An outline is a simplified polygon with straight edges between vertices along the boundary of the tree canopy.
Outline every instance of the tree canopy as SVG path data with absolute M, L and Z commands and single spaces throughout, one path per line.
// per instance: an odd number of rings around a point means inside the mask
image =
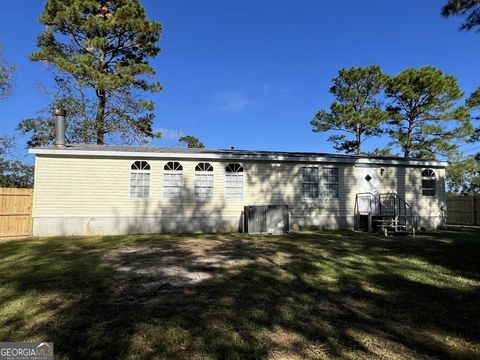
M 405 157 L 412 157 L 433 158 L 439 154 L 445 155 L 456 148 L 456 143 L 473 132 L 473 128 L 469 119 L 469 113 L 466 107 L 456 105 L 463 95 L 458 85 L 456 78 L 446 74 L 434 67 L 429 66 L 418 69 L 409 68 L 388 80 L 385 87 L 386 96 L 390 101 L 387 109 L 390 115 L 390 122 L 391 128 L 389 133 L 394 143 L 402 149 Z
M 448 0 L 441 10 L 442 15 L 447 17 L 454 16 L 460 16 L 465 18 L 460 29 L 469 31 L 472 30 L 478 32 L 480 31 L 480 0 Z M 476 121 L 480 120 L 480 116 L 478 113 L 480 109 L 480 87 L 472 93 L 466 103 L 472 112 L 472 120 Z M 473 137 L 469 141 L 471 142 L 480 140 L 480 127 L 477 128 Z
M 3 57 L 2 49 L 0 45 L 0 100 L 5 99 L 10 93 L 12 88 L 12 84 L 13 80 L 12 79 L 15 68 L 14 66 L 7 63 Z
M 15 151 L 15 140 L 13 136 L 3 135 L 0 138 L 0 187 L 31 187 L 33 184 L 33 166 L 27 165 L 16 158 L 17 152 Z M 0 100 L 4 99 L 12 93 L 13 83 L 12 79 L 15 68 L 14 66 L 6 63 L 2 56 L 1 49 L 0 47 Z
M 162 86 L 156 81 L 150 81 L 156 73 L 147 60 L 156 56 L 160 50 L 156 44 L 160 38 L 161 26 L 158 22 L 148 20 L 144 9 L 138 0 L 47 0 L 44 11 L 39 20 L 47 27 L 39 36 L 37 42 L 38 50 L 29 57 L 34 61 L 40 61 L 51 65 L 60 73 L 57 77 L 58 92 L 50 108 L 59 104 L 76 105 L 68 113 L 75 118 L 72 122 L 77 124 L 76 130 L 81 130 L 79 137 L 83 142 L 93 142 L 100 144 L 107 142 L 141 142 L 148 138 L 160 136 L 153 129 L 154 105 L 152 101 L 140 98 L 141 92 L 159 92 Z M 34 123 L 31 118 L 19 126 L 21 130 L 32 131 L 36 135 L 35 124 L 39 127 L 41 132 L 48 130 L 51 117 L 43 116 Z M 41 137 L 36 136 L 35 143 Z
M 310 123 L 313 127 L 314 132 L 336 131 L 342 133 L 330 136 L 329 141 L 333 143 L 336 150 L 344 152 L 357 154 L 361 153 L 363 142 L 372 137 L 382 134 L 382 125 L 387 117 L 379 98 L 387 78 L 378 66 L 373 65 L 368 67 L 353 67 L 349 69 L 341 69 L 338 74 L 333 80 L 333 85 L 329 90 L 335 99 L 330 107 L 330 111 L 323 110 L 319 111 Z
M 480 121 L 480 87 L 473 92 L 467 100 L 466 103 L 471 112 L 471 117 L 472 121 L 476 122 Z M 480 140 L 480 127 L 476 127 L 475 131 L 470 139 L 467 140 L 470 142 L 475 142 Z
M 469 30 L 480 31 L 480 0 L 448 0 L 446 4 L 442 7 L 441 14 L 446 17 L 455 16 L 462 16 L 465 18 L 461 26 L 461 30 Z
M 11 136 L 5 136 L 0 136 L 0 187 L 5 187 L 24 188 L 33 186 L 33 166 L 25 164 L 16 157 L 17 153 L 15 150 L 15 139 Z
M 23 135 L 30 135 L 27 145 L 31 147 L 53 144 L 55 140 L 55 119 L 53 115 L 54 110 L 59 108 L 67 110 L 66 125 L 66 140 L 71 143 L 95 143 L 97 135 L 95 124 L 96 101 L 85 94 L 89 90 L 72 81 L 69 76 L 64 75 L 55 77 L 56 88 L 54 92 L 43 89 L 47 96 L 53 97 L 53 101 L 45 108 L 40 111 L 37 117 L 25 119 L 18 124 L 17 129 Z M 108 132 L 108 140 L 113 143 L 129 144 L 143 142 L 148 138 L 139 136 L 138 127 L 130 126 L 128 121 L 123 121 L 127 116 L 144 118 L 143 123 L 151 127 L 145 131 L 151 132 L 155 137 L 160 136 L 160 132 L 156 132 L 151 128 L 153 119 L 153 105 L 148 102 L 133 99 L 130 95 L 118 91 L 112 96 L 108 105 L 110 109 L 106 115 L 106 128 Z
M 189 148 L 205 148 L 205 146 L 197 137 L 190 135 L 184 135 L 178 138 L 179 143 Z
M 480 154 L 465 157 L 457 154 L 450 158 L 450 164 L 446 170 L 447 187 L 449 192 L 458 193 L 480 193 Z

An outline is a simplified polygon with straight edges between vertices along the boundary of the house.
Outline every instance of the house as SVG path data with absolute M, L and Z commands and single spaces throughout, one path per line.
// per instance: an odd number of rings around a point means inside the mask
M 349 229 L 382 225 L 386 218 L 382 211 L 396 211 L 397 223 L 388 222 L 390 226 L 433 229 L 442 225 L 445 205 L 445 172 L 446 162 L 398 158 L 312 153 L 260 151 L 110 146 L 105 145 L 60 144 L 53 146 L 29 149 L 35 156 L 35 179 L 33 203 L 33 232 L 34 236 L 182 232 L 240 231 L 244 226 L 244 213 L 246 205 L 287 205 L 290 229 Z

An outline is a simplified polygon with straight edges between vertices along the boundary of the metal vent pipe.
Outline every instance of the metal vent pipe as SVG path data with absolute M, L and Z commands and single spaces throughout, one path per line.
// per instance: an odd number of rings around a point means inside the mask
M 56 109 L 54 113 L 56 120 L 56 135 L 55 146 L 58 147 L 64 147 L 65 145 L 65 124 L 66 110 L 62 109 Z

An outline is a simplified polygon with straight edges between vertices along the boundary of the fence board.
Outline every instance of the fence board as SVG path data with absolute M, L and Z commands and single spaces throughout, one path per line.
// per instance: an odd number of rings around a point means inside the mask
M 447 199 L 447 223 L 454 225 L 480 225 L 480 196 L 448 196 Z
M 32 203 L 32 189 L 0 188 L 0 237 L 14 237 L 27 236 L 31 235 L 32 219 L 31 215 Z

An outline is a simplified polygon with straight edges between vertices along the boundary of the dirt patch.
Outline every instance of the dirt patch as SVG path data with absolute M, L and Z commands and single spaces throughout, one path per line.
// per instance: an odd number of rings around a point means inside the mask
M 250 240 L 241 240 L 217 241 L 213 240 L 205 241 L 197 239 L 193 239 L 172 243 L 125 246 L 112 251 L 103 258 L 106 265 L 110 266 L 121 272 L 128 272 L 144 276 L 145 280 L 141 285 L 149 289 L 156 289 L 165 285 L 178 286 L 184 286 L 194 284 L 212 278 L 220 268 L 243 265 L 262 260 L 280 259 L 283 264 L 286 260 L 285 255 L 272 252 L 262 245 Z

